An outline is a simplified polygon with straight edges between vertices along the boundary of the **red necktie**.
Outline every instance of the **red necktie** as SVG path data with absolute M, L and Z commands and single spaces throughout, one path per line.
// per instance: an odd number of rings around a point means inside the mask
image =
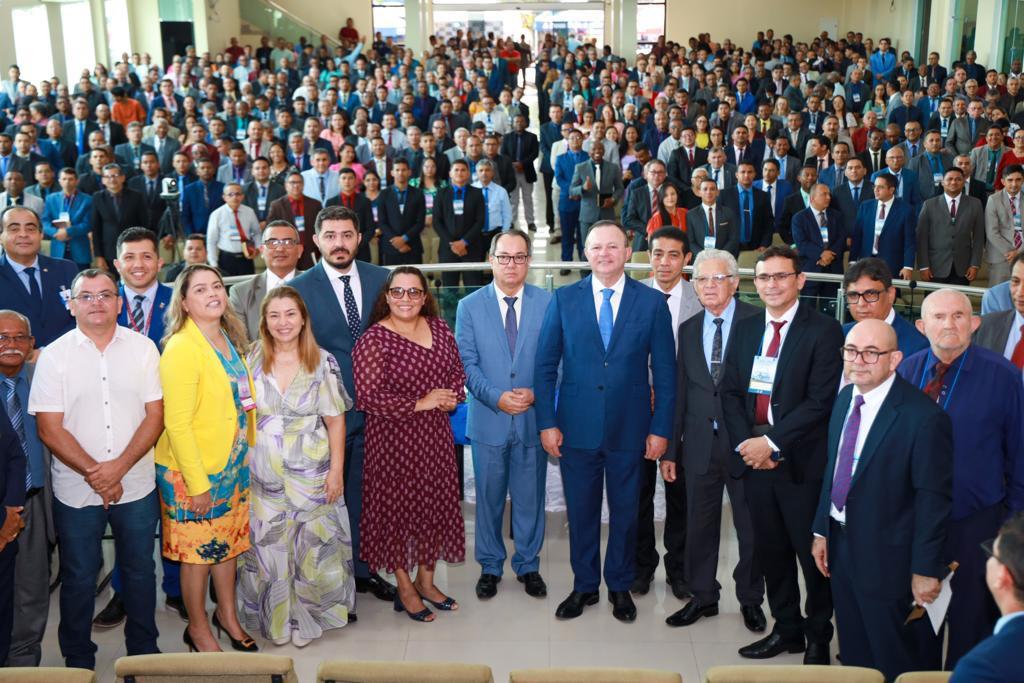
M 956 217 L 956 200 L 952 198 L 950 208 L 950 215 L 951 219 L 955 219 Z
M 1010 361 L 1017 367 L 1024 370 L 1024 325 L 1021 325 L 1021 336 L 1014 348 Z
M 943 383 L 943 379 L 946 372 L 950 366 L 946 363 L 936 362 L 932 369 L 932 378 L 924 388 L 924 393 L 934 401 L 938 401 Z
M 658 209 L 659 199 L 657 190 L 651 193 L 651 215 L 653 216 L 658 213 Z
M 694 157 L 693 150 L 688 148 L 687 152 L 690 165 L 692 166 L 692 165 L 694 161 Z
M 770 395 L 762 394 L 757 394 L 755 401 L 755 424 L 760 425 L 765 425 L 769 423 L 768 417 L 770 402 Z M 781 346 L 781 330 L 787 321 L 769 321 L 775 330 L 766 354 L 767 357 L 777 357 Z

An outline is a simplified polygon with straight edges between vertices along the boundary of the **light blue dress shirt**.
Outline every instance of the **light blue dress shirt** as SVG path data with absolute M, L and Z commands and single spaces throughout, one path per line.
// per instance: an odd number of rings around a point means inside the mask
M 734 318 L 736 307 L 736 302 L 734 297 L 720 316 L 714 316 L 710 311 L 706 310 L 704 312 L 703 328 L 702 335 L 704 355 L 709 372 L 711 371 L 711 360 L 712 348 L 716 327 L 713 321 L 716 317 L 723 318 L 722 331 L 722 339 L 723 343 L 722 352 L 722 362 L 724 365 L 726 354 L 726 348 L 732 323 Z
M 31 292 L 29 276 L 25 271 L 26 268 L 31 267 L 35 268 L 34 276 L 39 287 L 40 292 L 42 292 L 42 288 L 41 271 L 39 266 L 38 257 L 37 257 L 30 266 L 25 266 L 9 258 L 8 262 L 19 277 L 28 291 Z
M 507 192 L 504 187 L 493 181 L 486 188 L 488 220 L 487 225 L 487 230 L 492 232 L 498 230 L 507 231 L 512 225 L 512 213 L 510 200 Z M 484 186 L 477 180 L 472 185 L 484 191 Z

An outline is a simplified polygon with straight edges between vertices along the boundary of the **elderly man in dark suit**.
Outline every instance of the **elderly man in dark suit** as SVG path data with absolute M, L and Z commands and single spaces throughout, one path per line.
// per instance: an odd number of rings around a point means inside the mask
M 958 168 L 953 167 L 945 172 L 943 180 L 943 194 L 928 200 L 922 206 L 917 225 L 917 257 L 921 280 L 952 284 L 967 285 L 975 279 L 979 270 L 986 238 L 984 208 L 981 201 L 963 192 L 965 174 Z
M 728 491 L 733 521 L 739 544 L 739 558 L 733 574 L 736 594 L 746 627 L 755 633 L 766 629 L 766 620 L 761 605 L 764 594 L 764 583 L 753 556 L 753 527 L 742 478 L 745 467 L 732 452 L 721 403 L 720 392 L 726 354 L 735 337 L 736 322 L 759 313 L 759 308 L 734 299 L 739 285 L 738 268 L 735 258 L 727 252 L 709 248 L 699 254 L 694 264 L 693 286 L 704 310 L 683 322 L 678 331 L 677 372 L 677 393 L 673 438 L 660 466 L 666 483 L 666 497 L 672 484 L 684 484 L 686 529 L 685 564 L 688 569 L 688 587 L 694 596 L 683 608 L 666 619 L 668 626 L 681 627 L 718 614 L 720 587 L 716 580 L 719 552 L 723 487 Z

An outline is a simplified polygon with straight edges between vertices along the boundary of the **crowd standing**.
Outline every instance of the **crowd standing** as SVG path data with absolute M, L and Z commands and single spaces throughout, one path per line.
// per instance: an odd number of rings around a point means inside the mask
M 579 36 L 528 41 L 458 32 L 418 55 L 378 35 L 369 41 L 348 20 L 337 43 L 275 40 L 200 55 L 190 48 L 163 66 L 138 53 L 82 74 L 77 83 L 24 82 L 16 65 L 0 85 L 0 246 L 1 471 L 0 646 L 8 665 L 39 665 L 48 611 L 50 552 L 60 549 L 60 651 L 68 666 L 96 667 L 91 629 L 124 625 L 127 654 L 157 652 L 154 534 L 159 532 L 165 603 L 188 621 L 181 640 L 190 650 L 217 651 L 224 631 L 237 651 L 258 650 L 255 638 L 301 646 L 356 621 L 361 594 L 383 600 L 420 623 L 461 607 L 434 582 L 437 562 L 462 563 L 467 553 L 450 414 L 466 399 L 476 485 L 476 598 L 495 598 L 507 558 L 500 525 L 507 495 L 513 499 L 513 572 L 529 596 L 548 595 L 540 570 L 547 457 L 559 463 L 566 495 L 573 588 L 555 614 L 571 620 L 599 601 L 602 581 L 615 619 L 632 622 L 662 560 L 673 596 L 686 603 L 665 621 L 676 629 L 719 614 L 718 564 L 722 490 L 728 492 L 739 548 L 734 587 L 746 628 L 761 636 L 738 653 L 753 660 L 800 652 L 807 664 L 828 664 L 835 629 L 844 664 L 876 667 L 890 680 L 905 671 L 946 667 L 957 681 L 1020 680 L 1013 656 L 1024 642 L 1024 452 L 1024 264 L 1020 193 L 1024 178 L 1024 97 L 1019 59 L 1004 73 L 978 65 L 973 51 L 947 68 L 935 52 L 923 64 L 857 32 L 802 42 L 764 30 L 747 49 L 702 33 L 682 44 L 661 38 L 648 54 L 624 57 Z M 565 261 L 585 260 L 590 274 L 551 293 L 526 283 L 541 213 L 533 197 L 542 183 L 544 220 Z M 991 288 L 980 320 L 965 295 L 951 287 L 928 294 L 915 324 L 903 318 L 899 278 Z M 443 272 L 442 285 L 477 289 L 459 300 L 453 332 L 440 314 L 438 297 L 417 263 L 484 263 L 491 269 Z M 94 619 L 94 589 L 107 525 L 115 538 L 114 596 Z M 942 633 L 909 609 L 935 601 L 954 561 L 953 596 Z M 652 501 L 659 473 L 666 483 L 665 558 L 658 557 Z M 818 310 L 841 286 L 853 321 L 844 327 Z M 738 299 L 740 261 L 753 264 L 758 307 Z M 603 567 L 599 524 L 605 495 L 610 515 Z M 629 261 L 650 262 L 648 280 L 626 277 Z M 842 282 L 808 281 L 808 273 L 842 274 Z M 528 85 L 537 88 L 536 113 L 523 100 Z M 229 288 L 224 277 L 251 276 Z

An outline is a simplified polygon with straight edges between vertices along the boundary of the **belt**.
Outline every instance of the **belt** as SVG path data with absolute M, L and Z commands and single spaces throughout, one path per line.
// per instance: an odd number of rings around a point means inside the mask
M 34 487 L 26 490 L 26 501 L 43 492 L 44 487 Z
M 845 533 L 847 525 L 845 522 L 841 522 L 830 516 L 830 522 L 834 530 Z
M 763 436 L 769 432 L 772 429 L 773 425 L 767 424 L 762 425 L 754 425 L 752 429 L 753 435 L 758 436 Z

